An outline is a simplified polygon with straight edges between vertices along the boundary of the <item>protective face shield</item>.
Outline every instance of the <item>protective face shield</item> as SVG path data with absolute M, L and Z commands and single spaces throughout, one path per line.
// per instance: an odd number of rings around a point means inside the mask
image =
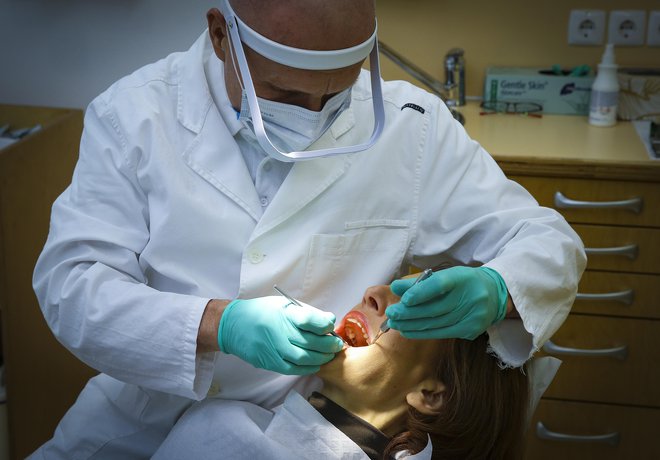
M 220 0 L 220 9 L 227 23 L 232 59 L 235 54 L 241 74 L 255 136 L 259 144 L 267 154 L 278 160 L 287 162 L 311 159 L 366 150 L 374 144 L 382 133 L 385 118 L 381 84 L 376 29 L 370 38 L 364 42 L 353 47 L 339 50 L 323 51 L 309 50 L 290 47 L 273 41 L 255 31 L 240 20 L 231 7 L 228 0 Z M 244 44 L 266 58 L 280 64 L 295 68 L 309 70 L 323 70 L 340 69 L 357 63 L 370 55 L 372 97 L 374 113 L 374 127 L 371 137 L 367 142 L 355 145 L 308 151 L 295 151 L 287 152 L 279 150 L 271 141 L 267 135 L 257 97 L 242 44 Z

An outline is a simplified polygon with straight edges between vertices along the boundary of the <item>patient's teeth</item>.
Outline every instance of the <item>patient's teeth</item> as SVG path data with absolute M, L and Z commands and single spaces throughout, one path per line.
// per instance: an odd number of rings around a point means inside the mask
M 358 326 L 362 332 L 365 339 L 369 338 L 368 337 L 367 333 L 363 325 L 359 322 L 353 318 L 349 318 L 348 317 L 347 322 L 350 322 Z
M 352 346 L 366 346 L 371 342 L 367 331 L 368 325 L 362 322 L 360 318 L 353 317 L 349 316 L 344 319 L 346 325 L 344 332 L 346 339 L 350 342 Z

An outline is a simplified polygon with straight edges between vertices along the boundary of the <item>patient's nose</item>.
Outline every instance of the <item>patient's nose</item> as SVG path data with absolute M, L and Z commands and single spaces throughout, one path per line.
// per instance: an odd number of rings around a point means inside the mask
M 385 314 L 385 310 L 389 304 L 389 295 L 390 291 L 388 286 L 374 286 L 368 288 L 365 292 L 362 302 L 363 306 L 373 309 L 381 316 Z

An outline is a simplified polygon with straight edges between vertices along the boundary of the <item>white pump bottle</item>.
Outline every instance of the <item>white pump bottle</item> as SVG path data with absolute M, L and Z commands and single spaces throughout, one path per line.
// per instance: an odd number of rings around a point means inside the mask
M 617 74 L 617 66 L 615 62 L 614 48 L 613 44 L 607 44 L 601 62 L 598 66 L 598 71 L 597 76 L 592 86 L 590 105 L 589 123 L 594 126 L 612 126 L 616 124 L 619 92 L 619 84 Z

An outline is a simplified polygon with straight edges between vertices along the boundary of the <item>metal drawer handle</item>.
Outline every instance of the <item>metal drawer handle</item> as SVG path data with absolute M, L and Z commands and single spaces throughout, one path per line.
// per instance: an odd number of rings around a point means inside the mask
M 643 206 L 643 198 L 637 197 L 627 200 L 603 202 L 581 201 L 573 200 L 568 198 L 557 190 L 554 197 L 555 206 L 558 208 L 571 209 L 626 209 L 636 213 L 640 213 Z
M 606 293 L 601 293 L 597 294 L 593 293 L 577 293 L 576 300 L 597 301 L 615 301 L 623 303 L 627 305 L 632 305 L 634 298 L 634 290 L 625 290 L 625 291 Z
M 536 433 L 538 438 L 552 441 L 573 442 L 602 443 L 617 446 L 621 437 L 618 432 L 601 435 L 575 435 L 553 432 L 547 429 L 541 421 L 538 421 L 536 427 Z
M 624 346 L 606 349 L 583 349 L 563 347 L 555 344 L 550 339 L 543 345 L 543 349 L 546 353 L 556 355 L 574 356 L 585 357 L 609 357 L 621 360 L 626 360 L 628 352 L 626 346 Z
M 598 248 L 585 248 L 585 251 L 588 256 L 599 255 L 618 255 L 627 257 L 630 259 L 635 259 L 639 252 L 637 244 L 632 244 L 620 247 Z

